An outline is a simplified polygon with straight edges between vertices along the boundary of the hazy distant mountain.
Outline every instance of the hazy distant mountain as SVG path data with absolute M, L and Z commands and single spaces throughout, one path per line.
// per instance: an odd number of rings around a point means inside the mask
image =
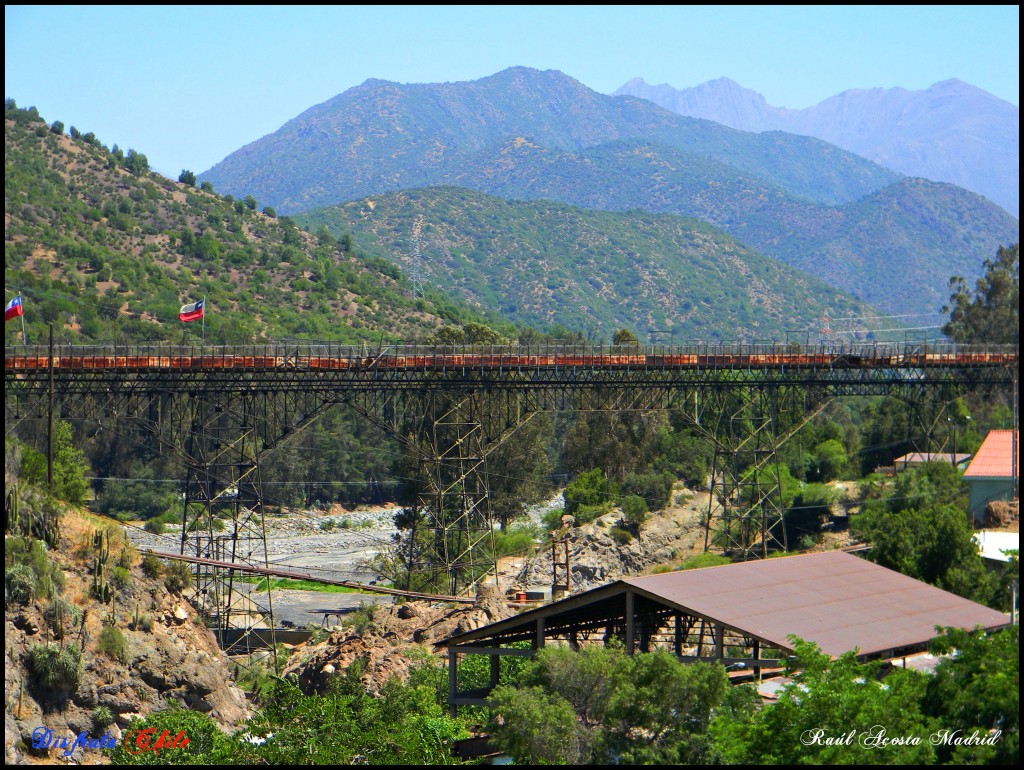
M 520 135 L 550 149 L 579 150 L 616 140 L 634 139 L 661 144 L 699 156 L 716 159 L 807 199 L 824 203 L 842 203 L 858 199 L 895 181 L 900 175 L 814 138 L 741 132 L 713 122 L 680 116 L 645 100 L 616 98 L 594 92 L 561 72 L 515 67 L 472 82 L 404 85 L 372 79 L 300 114 L 277 131 L 229 155 L 199 177 L 224 193 L 253 196 L 284 214 L 386 191 L 437 184 L 479 152 Z
M 285 214 L 373 195 L 438 185 L 477 189 L 503 198 L 556 200 L 587 208 L 619 211 L 640 210 L 687 215 L 707 221 L 763 254 L 787 262 L 887 312 L 937 312 L 948 299 L 948 279 L 955 273 L 972 282 L 980 275 L 982 262 L 1019 237 L 1019 222 L 999 206 L 961 188 L 909 179 L 819 139 L 776 131 L 752 134 L 706 120 L 680 116 L 643 98 L 600 95 L 560 72 L 513 68 L 477 81 L 446 84 L 402 85 L 373 79 L 301 114 L 274 133 L 234 153 L 200 177 L 222 193 L 252 196 Z
M 549 201 L 510 201 L 462 188 L 436 187 L 377 196 L 296 215 L 294 220 L 314 231 L 325 225 L 332 233 L 349 233 L 360 249 L 399 262 L 407 274 L 419 270 L 427 282 L 520 323 L 544 327 L 559 325 L 576 330 L 589 330 L 609 340 L 616 329 L 629 328 L 646 340 L 650 330 L 670 330 L 676 339 L 785 339 L 787 331 L 803 330 L 817 337 L 823 313 L 864 318 L 865 328 L 878 329 L 877 312 L 806 273 L 766 257 L 703 222 L 684 217 L 635 211 L 624 213 L 587 210 Z
M 723 77 L 682 91 L 666 84 L 651 86 L 641 78 L 634 78 L 612 94 L 645 98 L 681 115 L 711 120 L 744 131 L 760 132 L 777 130 L 816 137 L 908 175 L 949 182 L 982 194 L 1019 218 L 1019 108 L 967 83 L 954 79 L 938 83 L 921 92 L 898 88 L 851 89 L 806 109 L 796 110 L 770 106 L 762 95 Z

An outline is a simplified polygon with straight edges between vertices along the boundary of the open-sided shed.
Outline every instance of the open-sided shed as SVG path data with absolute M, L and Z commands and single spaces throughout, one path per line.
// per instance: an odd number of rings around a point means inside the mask
M 762 667 L 778 667 L 792 650 L 791 635 L 813 642 L 833 657 L 854 649 L 862 660 L 901 655 L 923 650 L 941 627 L 998 629 L 1010 624 L 1009 616 L 839 550 L 777 558 L 618 580 L 604 586 L 438 642 L 449 652 L 449 702 L 453 712 L 459 704 L 482 704 L 487 693 L 498 684 L 500 655 L 532 655 L 547 642 L 558 640 L 573 646 L 619 638 L 628 652 L 668 649 L 685 661 L 705 660 L 749 668 L 757 675 Z M 458 657 L 462 654 L 485 654 L 491 657 L 490 687 L 460 693 L 456 691 Z M 517 642 L 530 642 L 530 648 L 507 646 Z

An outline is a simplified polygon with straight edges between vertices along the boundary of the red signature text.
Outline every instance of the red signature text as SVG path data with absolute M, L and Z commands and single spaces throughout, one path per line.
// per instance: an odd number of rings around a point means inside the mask
M 189 740 L 182 731 L 172 737 L 167 729 L 157 736 L 156 728 L 150 728 L 131 730 L 125 734 L 123 746 L 125 751 L 130 754 L 139 754 L 149 752 L 157 753 L 163 749 L 180 749 L 188 745 Z

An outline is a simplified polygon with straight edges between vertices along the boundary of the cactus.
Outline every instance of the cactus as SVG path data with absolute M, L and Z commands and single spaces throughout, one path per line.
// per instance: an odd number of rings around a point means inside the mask
M 94 577 L 92 590 L 95 597 L 104 604 L 110 601 L 112 593 L 109 584 L 105 582 L 103 562 L 99 556 L 94 559 Z
M 47 513 L 45 514 L 41 532 L 43 541 L 52 549 L 58 548 L 60 541 L 59 516 L 55 515 L 51 516 Z
M 15 483 L 7 496 L 6 503 L 6 531 L 17 534 L 20 521 L 19 508 L 19 498 L 17 492 L 17 484 Z
M 109 557 L 109 531 L 105 530 L 96 530 L 93 537 L 93 545 L 97 550 L 99 559 L 102 564 L 106 564 Z

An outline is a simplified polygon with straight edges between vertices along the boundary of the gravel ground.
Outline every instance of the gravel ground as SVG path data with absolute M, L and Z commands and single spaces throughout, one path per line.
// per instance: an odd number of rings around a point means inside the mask
M 368 583 L 377 578 L 368 565 L 369 560 L 388 544 L 396 530 L 392 521 L 399 508 L 392 506 L 347 512 L 338 507 L 328 512 L 307 511 L 268 517 L 266 521 L 268 558 L 271 566 L 305 572 L 332 579 Z M 393 602 L 392 596 L 377 594 L 352 594 L 276 589 L 273 594 L 274 612 L 278 625 L 284 623 L 303 628 L 310 623 L 320 624 L 324 619 L 324 610 L 351 611 L 363 603 Z M 165 536 L 155 536 L 138 527 L 127 527 L 130 539 L 139 548 L 178 552 L 181 529 L 169 529 Z M 337 624 L 338 618 L 328 618 L 332 627 Z

